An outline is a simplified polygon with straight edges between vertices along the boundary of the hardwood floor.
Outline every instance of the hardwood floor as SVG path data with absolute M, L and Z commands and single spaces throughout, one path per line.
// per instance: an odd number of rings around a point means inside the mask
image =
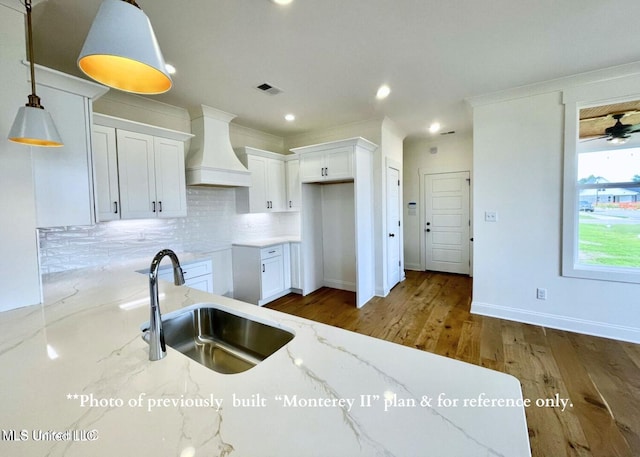
M 525 398 L 569 398 L 573 406 L 568 409 L 529 407 L 526 412 L 533 457 L 562 457 L 566 456 L 595 457 L 640 457 L 640 345 L 621 342 L 470 314 L 471 277 L 441 273 L 408 271 L 406 280 L 395 287 L 387 297 L 374 299 L 361 309 L 355 308 L 355 293 L 323 288 L 305 297 L 291 294 L 269 304 L 270 308 L 375 337 L 512 374 L 520 380 Z

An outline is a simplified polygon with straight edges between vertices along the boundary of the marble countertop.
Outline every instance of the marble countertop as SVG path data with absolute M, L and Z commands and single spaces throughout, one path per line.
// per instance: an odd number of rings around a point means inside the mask
M 255 240 L 251 240 L 243 241 L 241 240 L 232 242 L 232 245 L 236 246 L 255 247 L 262 248 L 285 243 L 291 243 L 300 242 L 300 236 L 288 236 L 274 237 Z
M 140 325 L 149 319 L 147 278 L 133 271 L 146 266 L 137 264 L 50 274 L 44 284 L 45 304 L 0 313 L 0 429 L 0 456 L 45 456 L 245 456 L 258 457 L 357 456 L 531 456 L 523 406 L 491 406 L 489 402 L 522 402 L 519 380 L 508 375 L 233 300 L 161 281 L 161 306 L 164 314 L 196 303 L 214 303 L 226 309 L 289 329 L 296 334 L 291 342 L 254 368 L 240 374 L 226 375 L 211 371 L 169 347 L 164 360 L 148 362 L 148 345 L 141 339 Z

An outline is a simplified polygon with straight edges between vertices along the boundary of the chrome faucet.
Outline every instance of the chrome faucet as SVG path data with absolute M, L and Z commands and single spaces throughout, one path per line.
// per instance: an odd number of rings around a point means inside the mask
M 152 260 L 149 272 L 150 304 L 150 327 L 148 332 L 149 354 L 149 360 L 154 361 L 162 359 L 166 354 L 166 350 L 159 301 L 157 278 L 158 271 L 161 260 L 166 256 L 170 257 L 173 267 L 175 285 L 184 285 L 184 280 L 183 273 L 177 256 L 172 250 L 166 249 L 158 252 Z

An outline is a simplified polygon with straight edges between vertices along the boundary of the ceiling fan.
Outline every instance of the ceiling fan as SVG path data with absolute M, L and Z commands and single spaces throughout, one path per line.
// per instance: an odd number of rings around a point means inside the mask
M 630 125 L 632 124 L 623 124 L 621 120 L 627 113 L 615 113 L 610 116 L 617 121 L 613 126 L 605 128 L 604 134 L 599 136 L 583 139 L 582 142 L 604 139 L 613 144 L 617 145 L 626 143 L 634 133 L 640 132 L 640 124 Z

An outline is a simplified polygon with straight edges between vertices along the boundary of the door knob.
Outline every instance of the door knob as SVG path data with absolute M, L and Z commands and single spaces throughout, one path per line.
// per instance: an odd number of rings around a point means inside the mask
M 432 231 L 428 228 L 424 231 L 428 232 Z

